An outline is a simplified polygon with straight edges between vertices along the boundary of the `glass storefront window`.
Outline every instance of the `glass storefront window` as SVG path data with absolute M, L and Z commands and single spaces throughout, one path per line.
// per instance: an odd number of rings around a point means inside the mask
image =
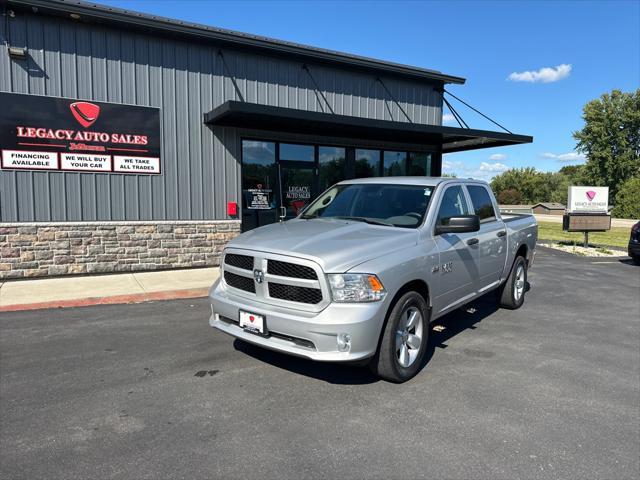
M 415 176 L 431 176 L 431 158 L 432 154 L 423 152 L 409 152 L 409 168 L 408 175 Z
M 295 161 L 314 162 L 315 158 L 314 151 L 314 147 L 310 145 L 291 144 L 281 143 L 279 147 L 279 154 L 280 160 L 289 161 Z
M 407 174 L 407 170 L 406 166 L 407 162 L 407 156 L 406 152 L 384 151 L 383 154 L 383 176 L 402 176 Z
M 321 192 L 333 185 L 345 179 L 346 179 L 346 152 L 345 148 L 333 147 L 321 147 L 319 149 L 319 191 Z
M 355 177 L 358 178 L 375 177 L 380 175 L 380 150 L 356 149 L 355 154 Z
M 243 231 L 276 221 L 275 211 L 276 207 L 277 179 L 277 172 L 275 154 L 275 142 L 242 140 L 242 201 Z

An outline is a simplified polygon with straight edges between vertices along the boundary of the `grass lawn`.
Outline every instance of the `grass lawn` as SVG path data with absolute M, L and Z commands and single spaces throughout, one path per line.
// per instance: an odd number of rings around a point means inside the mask
M 581 232 L 570 232 L 562 231 L 562 223 L 538 222 L 538 236 L 540 240 L 548 240 L 560 242 L 575 242 L 581 246 L 585 235 Z M 630 237 L 630 228 L 626 227 L 613 227 L 607 232 L 589 232 L 589 243 L 591 244 L 626 248 Z

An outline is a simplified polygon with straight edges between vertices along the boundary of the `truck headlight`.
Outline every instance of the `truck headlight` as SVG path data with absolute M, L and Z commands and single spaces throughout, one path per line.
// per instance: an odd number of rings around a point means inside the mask
M 370 302 L 382 300 L 386 294 L 386 290 L 376 275 L 370 274 L 329 274 L 328 278 L 331 290 L 333 300 L 336 302 Z

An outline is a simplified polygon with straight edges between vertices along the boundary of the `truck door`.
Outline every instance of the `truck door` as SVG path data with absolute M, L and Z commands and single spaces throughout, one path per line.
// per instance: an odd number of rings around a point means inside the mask
M 477 232 L 470 233 L 448 233 L 436 235 L 434 239 L 439 252 L 440 262 L 434 269 L 432 273 L 432 289 L 435 293 L 433 300 L 434 311 L 438 313 L 469 297 L 474 296 L 474 280 L 478 274 L 471 248 L 467 242 L 476 237 Z M 471 214 L 462 186 L 454 184 L 446 187 L 441 197 L 435 222 L 441 225 L 446 225 L 451 217 Z
M 496 285 L 499 281 L 505 266 L 507 251 L 507 241 L 506 228 L 494 207 L 494 202 L 488 189 L 483 185 L 466 185 L 466 187 L 474 213 L 480 217 L 480 231 L 475 233 L 478 242 L 474 247 L 472 253 L 475 257 L 479 272 L 476 288 L 479 294 Z

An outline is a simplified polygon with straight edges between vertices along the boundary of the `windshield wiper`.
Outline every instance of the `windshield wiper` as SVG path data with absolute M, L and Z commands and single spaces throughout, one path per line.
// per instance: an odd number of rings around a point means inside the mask
M 318 218 L 318 215 L 316 214 L 311 215 L 305 214 L 304 214 L 299 218 L 304 219 L 309 219 Z
M 366 217 L 343 216 L 337 216 L 339 217 L 334 217 L 337 218 L 347 220 L 351 220 L 364 222 L 368 224 L 376 225 L 389 226 L 395 226 L 394 224 L 375 219 L 373 219 Z

